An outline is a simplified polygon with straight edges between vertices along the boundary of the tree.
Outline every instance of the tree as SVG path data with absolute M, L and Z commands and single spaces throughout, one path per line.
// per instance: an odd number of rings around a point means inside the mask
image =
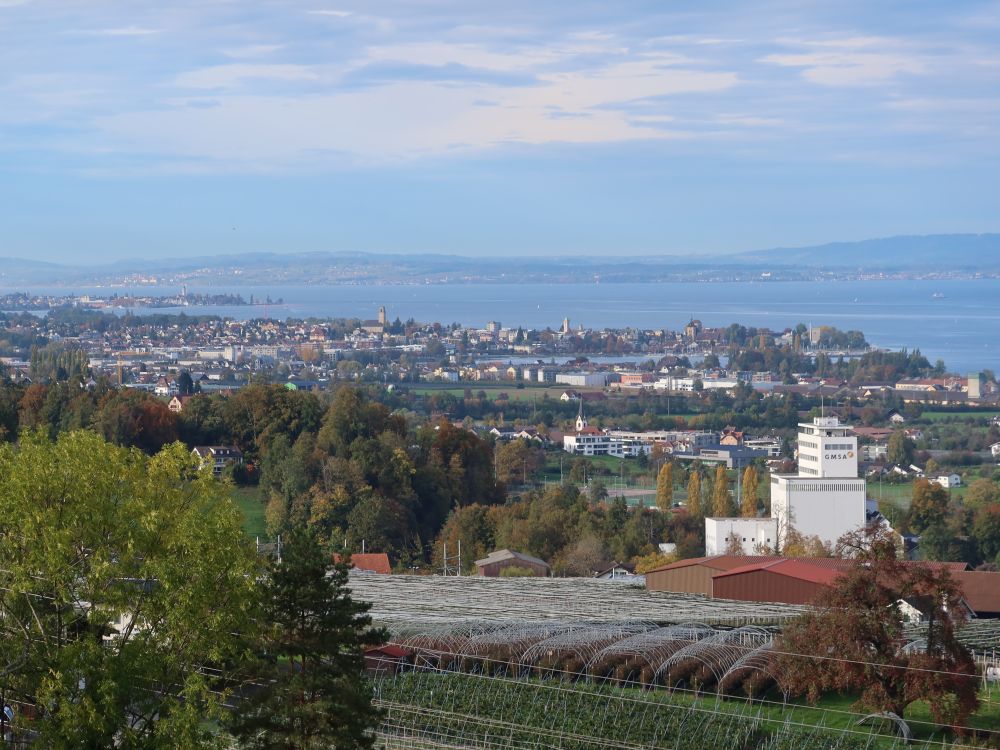
M 267 581 L 263 617 L 268 626 L 259 644 L 260 652 L 268 654 L 254 668 L 266 685 L 242 703 L 232 721 L 232 729 L 244 748 L 368 750 L 374 746 L 374 729 L 381 717 L 372 704 L 372 688 L 364 677 L 364 646 L 383 644 L 389 636 L 384 630 L 371 628 L 370 604 L 352 600 L 348 587 L 349 558 L 332 565 L 313 532 L 297 530 L 288 535 L 281 562 L 273 566 Z
M 591 502 L 597 504 L 607 500 L 608 496 L 608 492 L 607 487 L 603 481 L 599 479 L 595 479 L 590 482 L 588 489 L 588 495 Z
M 961 609 L 949 604 L 960 600 L 962 592 L 947 570 L 897 560 L 895 542 L 889 534 L 879 531 L 869 538 L 857 535 L 846 543 L 857 551 L 856 565 L 847 568 L 820 597 L 818 610 L 808 612 L 789 624 L 777 644 L 779 683 L 790 694 L 807 696 L 812 703 L 829 691 L 858 693 L 858 705 L 872 711 L 890 711 L 902 718 L 906 707 L 914 701 L 926 700 L 936 721 L 960 725 L 978 706 L 978 677 L 975 663 L 968 649 L 957 640 L 956 629 L 960 624 Z M 925 650 L 905 650 L 904 620 L 898 603 L 903 599 L 915 603 L 928 619 Z
M 185 370 L 178 375 L 177 380 L 178 394 L 184 396 L 189 396 L 194 394 L 195 388 L 192 377 L 189 371 Z
M 241 531 L 241 515 L 229 497 L 229 488 L 198 468 L 184 445 L 174 444 L 153 457 L 107 443 L 94 433 L 80 431 L 61 434 L 54 443 L 39 433 L 23 434 L 19 446 L 0 445 L 0 599 L 6 635 L 0 642 L 0 689 L 8 702 L 33 705 L 37 717 L 31 724 L 39 746 L 57 748 L 102 747 L 164 748 L 208 746 L 211 742 L 209 722 L 221 715 L 220 686 L 204 675 L 202 664 L 230 664 L 240 652 L 238 639 L 230 634 L 250 628 L 258 559 Z
M 996 503 L 1000 502 L 1000 487 L 996 482 L 991 479 L 985 478 L 979 478 L 970 483 L 963 496 L 962 501 L 967 508 L 974 510 Z
M 715 517 L 732 517 L 733 513 L 732 505 L 729 491 L 727 470 L 725 465 L 720 463 L 717 467 L 713 486 L 712 501 L 713 499 L 713 513 Z
M 633 563 L 635 567 L 635 574 L 641 575 L 660 567 L 671 564 L 677 561 L 678 557 L 676 554 L 666 555 L 658 551 L 633 558 Z
M 977 544 L 981 557 L 987 560 L 992 560 L 1000 554 L 1000 503 L 994 503 L 981 507 L 976 513 L 972 524 L 971 533 Z
M 745 518 L 753 518 L 757 517 L 758 509 L 758 486 L 759 482 L 757 472 L 754 466 L 750 465 L 745 469 L 742 481 L 741 516 Z
M 662 465 L 657 475 L 656 504 L 660 511 L 669 512 L 672 506 L 673 498 L 673 467 L 672 462 L 667 461 Z
M 703 512 L 701 500 L 701 476 L 699 468 L 692 468 L 689 478 L 687 488 L 687 508 L 689 515 L 695 518 L 699 518 L 703 516 Z
M 606 568 L 609 564 L 608 553 L 603 543 L 596 535 L 588 534 L 581 538 L 566 551 L 556 563 L 556 567 L 560 574 L 572 576 L 589 577 Z
M 946 513 L 948 504 L 948 493 L 941 485 L 923 478 L 915 480 L 912 489 L 912 497 L 909 515 L 909 525 L 912 530 L 919 534 L 934 522 L 943 520 Z
M 538 472 L 545 466 L 545 453 L 541 447 L 524 439 L 515 439 L 497 447 L 495 460 L 497 480 L 506 484 L 527 484 L 528 480 L 533 480 Z
M 894 464 L 902 466 L 909 466 L 913 461 L 914 447 L 913 443 L 903 430 L 897 429 L 892 434 L 889 439 L 887 447 L 887 460 L 890 464 Z

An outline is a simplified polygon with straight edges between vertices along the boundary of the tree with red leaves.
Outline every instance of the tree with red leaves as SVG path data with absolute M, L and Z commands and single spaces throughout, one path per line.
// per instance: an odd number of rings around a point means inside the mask
M 857 564 L 845 571 L 819 599 L 819 608 L 790 623 L 778 641 L 779 683 L 789 695 L 805 695 L 812 703 L 829 691 L 858 694 L 857 706 L 874 711 L 890 711 L 902 718 L 908 704 L 926 699 L 936 722 L 959 725 L 978 707 L 978 679 L 975 663 L 968 649 L 956 639 L 956 630 L 963 618 L 961 589 L 946 569 L 898 560 L 895 541 L 888 533 L 865 531 L 844 540 L 841 549 L 852 548 Z M 906 648 L 901 607 L 904 601 L 918 608 L 927 620 L 926 648 Z

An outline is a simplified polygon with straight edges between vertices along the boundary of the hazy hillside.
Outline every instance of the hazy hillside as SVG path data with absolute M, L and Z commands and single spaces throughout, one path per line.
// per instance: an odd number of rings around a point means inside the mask
M 47 263 L 13 258 L 0 258 L 0 287 L 133 283 L 136 275 L 157 277 L 161 282 L 212 285 L 255 284 L 367 284 L 390 283 L 560 283 L 579 282 L 738 281 L 758 278 L 768 272 L 774 280 L 806 280 L 814 278 L 848 278 L 873 272 L 959 275 L 1000 274 L 1000 234 L 954 234 L 926 236 L 904 236 L 794 248 L 780 248 L 725 255 L 630 256 L 623 252 L 616 255 L 568 257 L 476 257 L 435 254 L 385 254 L 354 252 L 270 252 L 118 261 L 97 266 Z
M 738 256 L 741 261 L 751 263 L 770 263 L 828 268 L 861 268 L 903 270 L 915 268 L 926 269 L 957 269 L 994 270 L 1000 267 L 1000 234 L 949 234 L 921 236 L 900 236 L 854 242 L 840 242 L 801 248 L 782 248 L 744 253 Z

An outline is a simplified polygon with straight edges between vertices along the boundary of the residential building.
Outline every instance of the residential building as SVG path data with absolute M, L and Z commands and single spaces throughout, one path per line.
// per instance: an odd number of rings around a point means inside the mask
M 235 464 L 243 464 L 243 454 L 239 449 L 233 446 L 195 446 L 191 452 L 198 457 L 201 467 L 211 466 L 214 475 L 219 476 L 228 465 Z
M 956 473 L 951 473 L 953 474 L 939 476 L 930 480 L 938 484 L 942 487 L 948 489 L 958 487 L 962 484 L 961 476 Z

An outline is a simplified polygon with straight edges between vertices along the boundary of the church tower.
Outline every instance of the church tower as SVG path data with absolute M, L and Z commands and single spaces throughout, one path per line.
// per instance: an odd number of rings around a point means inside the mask
M 385 326 L 387 325 L 386 311 L 384 306 L 380 306 L 378 313 L 378 321 L 380 325 Z
M 576 431 L 579 432 L 583 431 L 588 425 L 588 423 L 584 415 L 583 406 L 583 401 L 581 397 L 579 407 L 578 416 L 576 420 Z

